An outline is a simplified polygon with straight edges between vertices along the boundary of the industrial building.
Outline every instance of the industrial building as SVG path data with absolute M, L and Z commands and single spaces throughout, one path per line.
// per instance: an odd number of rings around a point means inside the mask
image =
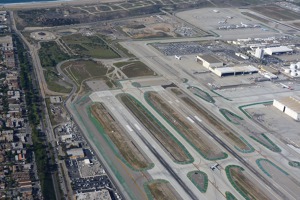
M 273 106 L 275 107 L 289 116 L 298 121 L 300 120 L 300 98 L 296 96 L 289 96 L 291 97 L 286 97 L 276 100 L 273 101 Z
M 224 67 L 212 69 L 210 69 L 211 71 L 220 77 L 228 76 L 232 76 L 248 74 L 258 73 L 259 70 L 255 67 L 250 65 L 248 66 L 244 66 L 228 67 Z
M 195 58 L 197 58 L 197 62 L 202 62 L 202 65 L 205 67 L 209 69 L 212 68 L 222 67 L 223 66 L 223 62 L 221 61 L 217 58 L 211 55 L 205 54 L 207 55 L 199 55 Z
M 278 47 L 273 47 L 265 48 L 264 50 L 264 54 L 271 55 L 275 54 L 288 53 L 292 53 L 293 51 L 293 49 L 289 48 L 286 46 L 280 46 Z
M 73 148 L 75 149 L 71 149 L 67 151 L 68 157 L 69 155 L 71 159 L 82 158 L 84 157 L 84 152 L 82 148 Z

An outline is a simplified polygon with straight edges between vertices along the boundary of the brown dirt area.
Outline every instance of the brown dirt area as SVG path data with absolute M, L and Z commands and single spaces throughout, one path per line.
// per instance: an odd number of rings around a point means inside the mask
M 213 143 L 201 132 L 194 127 L 190 125 L 188 121 L 186 119 L 170 106 L 169 106 L 167 102 L 163 100 L 159 94 L 155 92 L 148 92 L 147 96 L 149 100 L 164 117 L 185 136 L 187 140 L 191 143 L 199 150 L 209 159 L 216 159 L 224 156 L 223 152 L 217 147 L 214 147 Z
M 250 178 L 245 175 L 239 168 L 230 168 L 230 173 L 234 181 L 239 188 L 252 200 L 270 200 L 270 198 L 259 188 L 258 188 L 257 184 L 253 183 Z
M 146 168 L 150 166 L 150 162 L 146 159 L 131 139 L 120 126 L 110 114 L 106 109 L 103 104 L 99 103 L 100 104 L 95 104 L 91 106 L 91 110 L 92 114 L 101 124 L 104 129 L 106 134 L 107 134 L 118 149 L 120 153 L 124 158 L 134 169 L 139 170 Z
M 190 158 L 184 150 L 184 147 L 180 145 L 179 141 L 175 140 L 175 139 L 169 131 L 159 123 L 158 122 L 148 111 L 139 104 L 137 102 L 135 99 L 127 94 L 123 94 L 118 96 L 120 100 L 133 114 L 145 127 L 149 132 L 158 142 L 166 151 L 173 160 L 177 162 L 189 162 Z
M 155 183 L 150 183 L 148 186 L 152 195 L 153 195 L 156 200 L 175 200 L 179 199 L 175 193 L 174 195 L 174 190 L 170 184 L 169 183 L 153 182 Z
M 212 127 L 215 128 L 218 133 L 225 137 L 232 142 L 232 144 L 241 149 L 242 150 L 249 150 L 249 147 L 237 136 L 231 131 L 229 130 L 220 123 L 219 121 L 209 114 L 192 100 L 182 91 L 181 90 L 176 88 L 172 88 L 171 91 L 178 97 L 182 100 L 190 107 L 198 113 L 202 118 L 202 120 L 209 124 L 211 128 Z

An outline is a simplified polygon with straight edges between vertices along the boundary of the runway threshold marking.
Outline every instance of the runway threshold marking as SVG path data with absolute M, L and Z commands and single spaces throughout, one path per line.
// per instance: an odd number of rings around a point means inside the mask
M 199 117 L 195 116 L 194 117 L 197 121 L 202 122 L 202 121 Z
M 194 121 L 189 117 L 185 117 L 192 123 L 194 123 Z
M 128 125 L 126 125 L 126 128 L 131 132 L 134 130 Z
M 134 124 L 135 127 L 140 131 L 141 131 L 141 128 L 136 124 Z

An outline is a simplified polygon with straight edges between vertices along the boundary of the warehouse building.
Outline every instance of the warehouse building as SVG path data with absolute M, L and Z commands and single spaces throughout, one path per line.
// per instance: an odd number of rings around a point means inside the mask
M 73 149 L 67 150 L 67 155 L 70 156 L 71 159 L 83 158 L 84 157 L 84 153 L 82 148 L 75 148 Z
M 266 48 L 264 49 L 264 53 L 270 55 L 277 54 L 288 53 L 292 53 L 293 51 L 293 49 L 289 48 L 286 46 L 280 46 L 278 47 L 272 47 Z
M 256 67 L 249 65 L 248 66 L 244 66 L 228 67 L 223 67 L 212 69 L 210 70 L 214 73 L 220 77 L 229 76 L 243 75 L 248 74 L 258 73 L 258 69 Z
M 275 107 L 289 116 L 298 121 L 300 121 L 300 98 L 296 96 L 291 96 L 289 97 L 285 97 L 278 100 L 274 100 L 273 102 L 273 106 Z
M 197 58 L 197 62 L 202 62 L 202 64 L 203 66 L 209 69 L 212 68 L 222 67 L 223 66 L 223 62 L 221 61 L 217 58 L 211 55 L 205 54 L 207 55 L 199 55 L 195 58 Z

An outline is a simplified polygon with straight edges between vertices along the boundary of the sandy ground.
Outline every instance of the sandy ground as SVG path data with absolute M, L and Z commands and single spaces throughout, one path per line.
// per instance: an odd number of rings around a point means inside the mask
M 41 8 L 56 7 L 64 5 L 83 5 L 90 4 L 105 3 L 118 2 L 122 2 L 125 0 L 83 0 L 85 1 L 79 0 L 66 0 L 64 1 L 43 2 L 38 2 L 34 3 L 30 2 L 24 3 L 10 4 L 2 5 L 0 9 L 1 10 L 5 10 L 9 9 L 13 10 L 28 9 L 37 8 Z

